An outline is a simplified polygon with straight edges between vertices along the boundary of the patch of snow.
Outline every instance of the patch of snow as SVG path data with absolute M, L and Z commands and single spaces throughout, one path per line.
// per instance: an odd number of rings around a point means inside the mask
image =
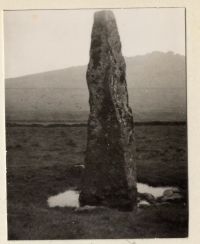
M 49 197 L 47 201 L 49 207 L 71 207 L 78 208 L 80 207 L 79 202 L 79 191 L 77 191 L 70 189 L 72 190 L 68 190 L 62 193 L 57 194 L 57 195 Z M 177 190 L 178 192 L 178 188 L 172 187 L 153 187 L 146 184 L 141 183 L 137 183 L 138 192 L 141 193 L 148 193 L 152 194 L 155 198 L 163 196 L 164 191 L 172 189 L 173 190 Z M 91 209 L 95 208 L 94 206 L 90 206 L 90 207 L 87 206 L 83 209 L 87 209 L 87 208 Z
M 79 206 L 79 192 L 74 190 L 68 190 L 66 191 L 58 194 L 54 196 L 49 197 L 47 202 L 49 207 L 73 207 L 78 208 Z
M 137 183 L 137 188 L 139 193 L 148 193 L 152 194 L 155 198 L 163 196 L 163 194 L 165 190 L 177 190 L 178 192 L 178 188 L 174 187 L 168 187 L 170 186 L 162 187 L 154 187 L 147 185 L 149 184 Z
M 147 206 L 150 206 L 150 203 L 145 200 L 143 200 L 139 202 L 138 205 L 139 206 L 145 206 L 143 205 Z

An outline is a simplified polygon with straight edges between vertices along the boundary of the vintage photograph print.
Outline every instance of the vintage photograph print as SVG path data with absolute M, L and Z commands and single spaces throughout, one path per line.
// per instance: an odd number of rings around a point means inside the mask
M 8 240 L 52 240 L 97 239 L 188 238 L 188 174 L 187 151 L 187 118 L 186 43 L 185 8 L 135 8 L 131 9 L 88 9 L 66 10 L 4 10 L 5 93 L 6 113 L 7 184 L 7 218 Z

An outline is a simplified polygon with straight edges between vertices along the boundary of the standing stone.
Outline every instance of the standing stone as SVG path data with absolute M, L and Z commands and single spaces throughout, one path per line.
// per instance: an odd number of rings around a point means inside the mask
M 128 97 L 126 81 L 126 67 L 124 58 L 121 52 L 121 44 L 114 14 L 110 11 L 100 11 L 95 13 L 91 40 L 90 59 L 87 72 L 87 79 L 89 94 L 90 113 L 88 123 L 88 136 L 85 163 L 85 169 L 79 201 L 81 206 L 88 205 L 102 205 L 129 211 L 133 209 L 137 201 L 136 174 L 136 166 L 134 156 L 133 118 L 131 109 L 128 105 Z

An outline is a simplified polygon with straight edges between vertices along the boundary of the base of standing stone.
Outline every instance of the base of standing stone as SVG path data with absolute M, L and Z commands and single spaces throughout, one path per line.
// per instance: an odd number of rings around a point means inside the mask
M 103 206 L 117 209 L 123 211 L 132 211 L 136 207 L 135 202 L 137 202 L 137 198 L 136 189 L 133 189 L 123 194 L 117 192 L 113 193 L 113 192 L 109 194 L 108 192 L 103 192 L 105 193 L 100 192 L 99 194 L 97 193 L 92 193 L 87 191 L 85 192 L 82 191 L 80 194 L 79 198 L 80 206 L 82 207 L 87 205 L 92 206 Z

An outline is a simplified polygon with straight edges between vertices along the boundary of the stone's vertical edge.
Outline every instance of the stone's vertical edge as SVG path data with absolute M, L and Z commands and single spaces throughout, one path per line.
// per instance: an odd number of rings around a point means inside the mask
M 125 210 L 132 210 L 136 205 L 137 196 L 136 181 L 136 170 L 134 146 L 133 121 L 132 111 L 128 105 L 128 95 L 126 81 L 126 67 L 124 58 L 121 52 L 121 44 L 116 22 L 114 15 L 111 11 L 101 11 L 95 13 L 91 39 L 90 59 L 87 72 L 87 80 L 89 92 L 90 115 L 88 121 L 88 135 L 85 162 L 85 170 L 82 183 L 82 187 L 79 200 L 81 205 L 103 205 Z

